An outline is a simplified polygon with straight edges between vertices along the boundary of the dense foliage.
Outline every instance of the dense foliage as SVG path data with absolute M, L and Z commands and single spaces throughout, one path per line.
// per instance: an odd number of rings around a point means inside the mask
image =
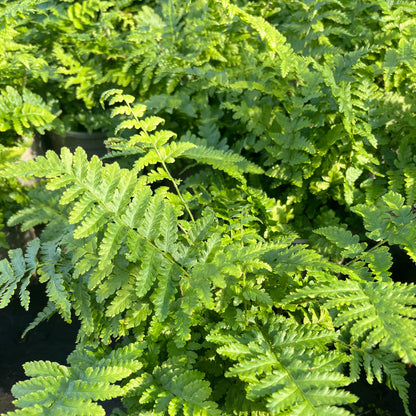
M 30 379 L 17 383 L 13 389 L 19 409 L 9 415 L 104 415 L 100 402 L 120 396 L 124 405 L 112 415 L 348 415 L 357 398 L 346 388 L 364 373 L 368 382 L 380 381 L 397 392 L 410 416 L 406 365 L 416 365 L 416 286 L 392 278 L 390 246 L 399 245 L 416 263 L 416 164 L 414 132 L 415 99 L 416 7 L 412 1 L 245 1 L 218 0 L 100 1 L 24 1 L 2 6 L 3 26 L 10 50 L 26 44 L 20 59 L 9 53 L 0 84 L 6 105 L 0 104 L 0 129 L 10 136 L 74 125 L 74 121 L 105 129 L 115 126 L 115 136 L 108 141 L 112 163 L 88 158 L 83 150 L 51 152 L 33 162 L 0 164 L 2 181 L 15 181 L 17 177 L 39 177 L 43 184 L 29 191 L 30 204 L 11 215 L 9 225 L 21 224 L 23 230 L 42 224 L 43 233 L 24 250 L 9 250 L 9 259 L 0 260 L 0 307 L 5 307 L 16 293 L 25 309 L 30 305 L 29 283 L 34 277 L 44 284 L 50 302 L 26 331 L 57 313 L 68 323 L 76 316 L 82 324 L 74 351 L 68 358 L 68 366 L 46 361 L 27 363 L 24 368 Z M 43 110 L 35 118 L 28 101 Z

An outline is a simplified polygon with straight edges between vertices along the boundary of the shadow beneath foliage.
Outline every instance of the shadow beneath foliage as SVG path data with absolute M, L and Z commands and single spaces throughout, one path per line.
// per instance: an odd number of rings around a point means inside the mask
M 12 387 L 16 382 L 26 379 L 22 365 L 29 361 L 44 360 L 55 361 L 66 366 L 66 358 L 73 350 L 75 346 L 76 336 L 79 329 L 79 323 L 75 318 L 72 324 L 65 323 L 59 315 L 55 315 L 48 321 L 44 322 L 28 333 L 25 338 L 21 340 L 21 335 L 26 328 L 33 320 L 39 311 L 43 309 L 47 302 L 43 284 L 32 283 L 29 288 L 31 295 L 30 309 L 26 312 L 21 306 L 18 299 L 14 299 L 6 308 L 0 310 L 0 337 L 1 343 L 0 366 L 0 414 L 14 409 L 12 403 L 13 397 L 10 393 Z M 120 406 L 120 402 L 116 399 L 101 404 L 106 410 L 106 414 L 110 415 L 113 408 Z

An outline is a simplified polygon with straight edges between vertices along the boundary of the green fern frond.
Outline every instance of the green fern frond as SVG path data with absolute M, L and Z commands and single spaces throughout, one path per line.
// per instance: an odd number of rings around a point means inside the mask
M 26 252 L 24 255 L 21 249 L 10 250 L 9 253 L 10 260 L 4 259 L 0 261 L 0 308 L 7 306 L 20 283 L 20 288 L 19 292 L 21 304 L 27 311 L 29 307 L 29 293 L 27 290 L 32 275 L 35 271 L 38 264 L 37 257 L 40 247 L 39 239 L 35 239 L 28 243 Z
M 115 110 L 113 115 L 124 114 L 134 117 L 123 121 L 119 124 L 116 132 L 123 129 L 138 129 L 141 133 L 132 135 L 128 140 L 122 139 L 108 142 L 112 150 L 111 157 L 136 154 L 141 155 L 135 163 L 135 169 L 140 172 L 149 165 L 160 164 L 164 165 L 175 162 L 175 158 L 182 157 L 195 160 L 200 163 L 211 165 L 215 169 L 221 170 L 241 181 L 244 181 L 243 173 L 262 173 L 263 169 L 230 150 L 224 151 L 208 146 L 206 142 L 190 134 L 183 136 L 179 142 L 168 141 L 176 134 L 169 131 L 155 131 L 159 124 L 165 121 L 158 117 L 152 116 L 140 120 L 137 116 L 133 114 L 129 104 L 126 100 L 127 106 L 122 106 L 120 110 Z M 118 90 L 102 96 L 102 101 L 111 100 L 110 104 L 121 101 L 123 96 L 122 91 Z M 168 179 L 173 179 L 167 174 Z M 167 166 L 163 166 L 165 171 Z
M 341 251 L 343 257 L 353 258 L 357 256 L 363 252 L 367 244 L 359 243 L 359 237 L 353 234 L 349 231 L 342 228 L 333 226 L 323 227 L 314 231 L 314 233 L 318 234 L 323 236 L 336 245 Z
M 400 194 L 390 191 L 384 195 L 377 201 L 376 205 L 371 206 L 363 204 L 358 205 L 352 208 L 352 211 L 363 217 L 365 226 L 368 231 L 366 236 L 376 241 L 386 241 L 390 244 L 397 244 L 403 247 L 415 263 L 416 261 L 416 245 L 415 240 L 416 236 L 416 232 L 413 226 L 416 216 L 413 212 L 412 206 L 405 205 L 405 199 Z
M 78 338 L 90 335 L 94 332 L 93 305 L 94 305 L 92 297 L 88 292 L 86 283 L 79 279 L 74 288 L 73 295 L 71 299 L 72 306 L 76 315 L 77 315 L 81 322 L 81 328 L 82 334 L 78 334 Z
M 376 282 L 369 281 L 365 282 L 347 280 L 345 281 L 332 281 L 312 284 L 298 290 L 286 298 L 286 302 L 297 302 L 307 299 L 315 299 L 323 304 L 326 308 L 334 313 L 334 325 L 338 328 L 345 328 L 352 342 L 359 346 L 378 345 L 384 350 L 396 355 L 406 363 L 416 363 L 416 349 L 412 340 L 416 337 L 416 324 L 414 318 L 416 314 L 416 288 L 412 285 L 408 285 L 386 281 Z
M 64 319 L 69 323 L 71 322 L 71 303 L 69 299 L 69 294 L 66 285 L 66 281 L 68 272 L 65 267 L 61 267 L 61 248 L 54 242 L 45 242 L 40 247 L 42 259 L 42 262 L 39 266 L 38 272 L 39 274 L 39 281 L 42 283 L 46 283 L 46 291 L 50 300 L 54 303 L 57 309 Z
M 172 264 L 164 264 L 160 265 L 161 274 L 158 278 L 158 287 L 154 291 L 151 299 L 154 305 L 155 315 L 159 322 L 163 322 L 167 317 L 170 310 L 172 306 L 171 305 L 175 296 L 178 291 L 177 276 L 179 275 L 179 271 L 175 270 L 175 266 Z
M 395 356 L 380 349 L 374 350 L 370 348 L 352 350 L 350 365 L 350 376 L 353 382 L 359 380 L 361 367 L 365 370 L 366 379 L 369 384 L 373 384 L 375 378 L 381 384 L 384 378 L 388 387 L 397 391 L 403 403 L 406 414 L 411 416 L 408 406 L 409 402 L 408 392 L 409 384 L 405 379 L 406 371 L 406 365 L 397 361 Z
M 194 145 L 184 152 L 184 156 L 194 160 L 202 164 L 208 164 L 214 168 L 225 172 L 231 176 L 241 181 L 243 180 L 243 173 L 253 173 L 258 174 L 263 173 L 263 169 L 230 150 L 227 151 L 216 149 L 207 145 L 206 141 L 189 134 L 181 138 L 182 143 L 189 143 Z
M 50 107 L 44 103 L 41 97 L 36 95 L 25 89 L 22 95 L 13 87 L 7 86 L 5 90 L 0 90 L 0 131 L 4 132 L 12 129 L 20 136 L 29 135 L 31 131 L 35 130 L 42 134 L 44 133 L 46 128 L 52 128 L 52 122 L 56 116 L 52 114 Z
M 101 416 L 106 415 L 103 407 L 95 402 L 122 396 L 124 391 L 116 382 L 126 378 L 142 366 L 137 359 L 141 354 L 143 346 L 138 343 L 119 348 L 103 358 L 99 355 L 80 348 L 68 357 L 69 366 L 64 366 L 57 363 L 46 361 L 27 362 L 24 366 L 26 375 L 32 378 L 28 380 L 19 382 L 13 386 L 12 393 L 18 399 L 14 401 L 15 406 L 22 408 L 28 408 L 32 413 L 25 413 L 26 409 L 9 412 L 7 416 L 16 416 L 24 414 L 39 414 L 50 411 L 64 415 Z M 70 390 L 72 395 L 67 395 Z
M 48 304 L 39 312 L 35 318 L 26 328 L 20 337 L 24 338 L 28 332 L 36 327 L 41 323 L 46 320 L 47 320 L 53 316 L 56 312 L 56 308 L 53 302 L 48 302 Z
M 209 382 L 203 379 L 204 374 L 198 371 L 189 368 L 178 360 L 171 359 L 164 362 L 155 368 L 152 374 L 146 373 L 139 377 L 131 380 L 125 387 L 126 393 L 123 403 L 130 412 L 138 412 L 141 414 L 151 411 L 155 414 L 172 415 L 188 414 L 189 415 L 206 415 L 219 416 L 223 414 L 214 402 L 210 400 L 211 390 Z
M 8 221 L 8 226 L 15 226 L 19 224 L 23 232 L 41 224 L 46 225 L 42 232 L 42 238 L 46 241 L 56 239 L 58 229 L 61 234 L 68 225 L 66 213 L 59 205 L 60 194 L 56 192 L 50 191 L 40 187 L 32 189 L 27 193 L 32 205 L 23 208 L 19 210 L 10 217 Z
M 225 373 L 226 377 L 237 377 L 246 383 L 247 396 L 250 400 L 264 402 L 270 414 L 285 414 L 289 415 L 302 414 L 337 415 L 347 415 L 351 413 L 337 406 L 354 402 L 358 399 L 349 392 L 339 389 L 349 384 L 350 380 L 339 371 L 339 366 L 346 361 L 346 357 L 336 352 L 322 352 L 326 349 L 325 345 L 331 343 L 336 336 L 334 332 L 313 324 L 297 325 L 282 318 L 276 318 L 262 328 L 254 326 L 240 335 L 220 331 L 211 333 L 208 338 L 212 342 L 222 345 L 216 350 L 219 354 L 238 362 Z
M 232 4 L 228 1 L 223 0 L 224 9 L 229 13 L 230 17 L 238 16 L 243 21 L 253 28 L 260 36 L 260 37 L 266 41 L 268 46 L 280 59 L 279 65 L 282 77 L 285 78 L 290 71 L 296 71 L 298 64 L 298 57 L 294 54 L 292 49 L 286 40 L 286 38 L 274 27 L 263 18 L 260 16 L 251 15 L 236 5 Z

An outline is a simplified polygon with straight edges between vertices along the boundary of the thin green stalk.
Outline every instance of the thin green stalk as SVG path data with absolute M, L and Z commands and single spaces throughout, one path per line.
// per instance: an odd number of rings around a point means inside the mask
M 143 130 L 143 132 L 152 144 L 152 145 L 158 156 L 163 168 L 168 176 L 169 179 L 172 183 L 179 197 L 184 205 L 186 210 L 192 221 L 193 222 L 195 222 L 195 220 L 188 205 L 184 199 L 180 191 L 180 190 L 162 158 L 158 148 L 155 144 L 150 138 L 150 135 L 146 132 L 148 131 Z M 134 113 L 133 110 L 130 105 L 127 101 L 125 101 L 131 112 L 136 122 L 139 123 L 139 119 L 137 117 Z

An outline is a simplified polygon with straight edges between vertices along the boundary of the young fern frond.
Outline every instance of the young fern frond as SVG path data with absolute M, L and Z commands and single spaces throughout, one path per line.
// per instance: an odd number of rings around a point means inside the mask
M 158 125 L 165 120 L 158 117 L 150 117 L 143 120 L 138 120 L 143 114 L 146 107 L 141 105 L 131 108 L 132 96 L 125 96 L 121 90 L 112 89 L 105 92 L 100 99 L 101 103 L 104 107 L 104 101 L 108 100 L 110 105 L 119 102 L 125 102 L 126 106 L 115 113 L 125 112 L 124 114 L 133 117 L 122 122 L 117 129 L 127 128 L 130 129 L 134 128 L 142 130 L 137 139 L 144 140 L 144 144 L 150 144 L 152 148 L 153 152 L 147 152 L 142 163 L 136 162 L 138 170 L 149 164 L 161 163 L 163 169 L 174 187 L 188 214 L 192 221 L 194 221 L 193 215 L 188 205 L 184 199 L 178 186 L 167 167 L 166 163 L 172 163 L 175 159 L 166 151 L 166 147 L 163 147 L 173 134 L 170 132 L 161 132 L 149 135 L 149 133 L 156 129 Z M 176 147 L 176 154 L 180 155 L 180 149 Z M 185 151 L 186 147 L 181 150 Z
M 120 105 L 112 110 L 112 116 L 124 115 L 130 117 L 120 123 L 116 130 L 133 129 L 139 130 L 139 134 L 134 134 L 128 139 L 115 139 L 109 141 L 109 147 L 114 150 L 108 157 L 128 155 L 140 155 L 134 166 L 138 173 L 150 165 L 161 164 L 164 172 L 160 179 L 167 179 L 176 184 L 169 172 L 166 165 L 174 162 L 178 158 L 192 159 L 201 164 L 207 164 L 218 170 L 223 171 L 241 182 L 245 182 L 244 173 L 251 173 L 258 174 L 263 173 L 263 169 L 230 150 L 225 151 L 209 146 L 206 141 L 198 138 L 188 132 L 177 141 L 171 141 L 176 135 L 172 132 L 163 130 L 155 131 L 158 125 L 162 123 L 163 119 L 154 116 L 139 120 L 147 108 L 141 105 L 131 106 L 130 99 L 128 95 L 124 105 Z M 110 104 L 122 101 L 125 96 L 121 90 L 110 90 L 103 94 L 101 101 L 110 100 Z M 177 189 L 178 195 L 182 197 L 178 189 Z

